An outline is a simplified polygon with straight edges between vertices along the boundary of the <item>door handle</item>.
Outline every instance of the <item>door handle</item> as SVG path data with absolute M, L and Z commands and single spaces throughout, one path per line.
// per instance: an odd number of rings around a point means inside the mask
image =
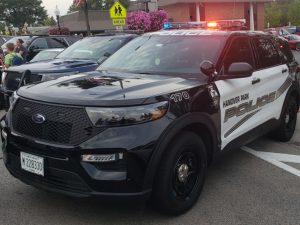
M 284 73 L 288 71 L 288 70 L 283 68 L 282 71 L 282 73 Z
M 252 81 L 252 85 L 253 85 L 260 82 L 261 80 L 258 78 L 254 78 Z

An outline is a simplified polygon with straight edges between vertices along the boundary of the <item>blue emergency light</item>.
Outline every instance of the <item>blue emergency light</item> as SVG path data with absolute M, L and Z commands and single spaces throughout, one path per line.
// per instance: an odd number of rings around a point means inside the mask
M 164 23 L 164 28 L 169 28 L 169 23 Z

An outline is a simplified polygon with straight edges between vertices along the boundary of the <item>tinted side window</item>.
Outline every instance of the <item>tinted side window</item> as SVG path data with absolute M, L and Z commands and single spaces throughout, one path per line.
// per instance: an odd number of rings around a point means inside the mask
M 39 38 L 35 40 L 31 46 L 39 47 L 37 48 L 39 49 L 47 49 L 49 48 L 47 43 L 46 38 Z
M 227 53 L 224 60 L 224 66 L 225 74 L 227 74 L 229 68 L 232 63 L 243 62 L 250 64 L 254 69 L 254 62 L 252 53 L 251 48 L 249 42 L 247 38 L 235 38 L 231 43 L 231 44 Z
M 284 40 L 278 39 L 277 38 L 274 42 L 275 46 L 277 50 L 280 54 L 282 59 L 282 63 L 290 63 L 294 61 L 294 56 L 292 52 L 288 42 Z
M 64 39 L 62 38 L 56 38 L 52 37 L 54 38 L 49 38 L 51 46 L 53 47 L 51 48 L 64 48 L 68 47 L 68 45 Z
M 256 47 L 258 54 L 259 59 L 261 67 L 262 68 L 272 67 L 277 65 L 281 64 L 281 58 L 280 56 L 274 47 L 268 39 L 254 39 L 254 43 Z

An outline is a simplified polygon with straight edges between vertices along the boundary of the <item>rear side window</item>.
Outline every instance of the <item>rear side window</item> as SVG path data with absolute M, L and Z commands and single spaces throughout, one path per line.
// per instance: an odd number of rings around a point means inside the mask
M 282 63 L 290 63 L 294 61 L 294 56 L 292 52 L 288 42 L 284 40 L 282 40 L 278 38 L 279 39 L 274 40 L 274 44 L 278 52 L 279 52 L 282 59 Z
M 261 69 L 275 66 L 281 64 L 281 58 L 280 56 L 273 45 L 271 44 L 270 40 L 257 38 L 258 39 L 254 39 L 254 43 L 256 47 L 259 59 Z
M 45 38 L 39 38 L 35 40 L 31 46 L 34 46 L 38 49 L 47 49 L 49 48 L 47 42 Z
M 235 38 L 231 43 L 231 44 L 227 53 L 224 60 L 224 68 L 225 74 L 227 74 L 229 68 L 232 63 L 244 62 L 250 64 L 254 69 L 254 62 L 252 53 L 251 48 L 249 42 L 247 38 Z
M 64 48 L 68 47 L 68 45 L 64 39 L 62 38 L 50 38 L 49 41 L 50 39 L 50 43 L 52 47 L 53 48 Z

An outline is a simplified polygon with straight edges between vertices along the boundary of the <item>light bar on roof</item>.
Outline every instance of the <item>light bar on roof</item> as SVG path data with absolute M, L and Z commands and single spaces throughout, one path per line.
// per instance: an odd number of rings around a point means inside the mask
M 245 19 L 236 19 L 232 20 L 218 20 L 210 21 L 192 22 L 172 22 L 164 23 L 164 27 L 165 29 L 169 29 L 174 28 L 172 29 L 185 28 L 211 28 L 224 27 L 241 26 L 245 25 L 246 21 Z

